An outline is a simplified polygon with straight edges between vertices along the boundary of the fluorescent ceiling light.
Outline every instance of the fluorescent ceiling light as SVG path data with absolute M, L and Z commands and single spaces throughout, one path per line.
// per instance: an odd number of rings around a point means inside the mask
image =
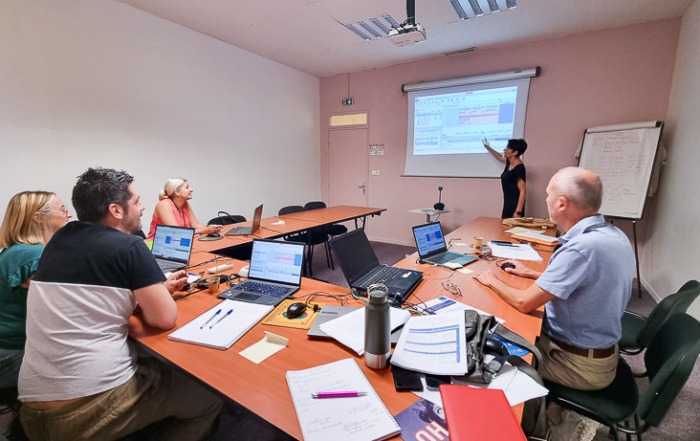
M 366 41 L 387 37 L 391 28 L 399 26 L 399 24 L 390 14 L 386 13 L 379 16 L 359 21 L 355 23 L 349 23 L 343 24 L 343 26 Z
M 516 0 L 448 0 L 457 14 L 461 21 L 469 18 L 473 18 L 484 15 L 512 9 L 517 7 Z

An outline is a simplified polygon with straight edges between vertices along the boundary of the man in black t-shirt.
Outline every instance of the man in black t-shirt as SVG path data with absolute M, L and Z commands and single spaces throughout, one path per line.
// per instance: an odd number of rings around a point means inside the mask
M 210 432 L 221 407 L 221 400 L 180 373 L 171 371 L 162 363 L 146 359 L 137 359 L 135 348 L 128 339 L 128 322 L 136 307 L 140 307 L 141 317 L 148 325 L 165 330 L 174 327 L 178 309 L 170 294 L 184 286 L 186 273 L 181 270 L 166 279 L 143 241 L 131 233 L 141 229 L 142 203 L 132 184 L 133 178 L 125 172 L 99 168 L 86 170 L 74 187 L 72 201 L 79 220 L 70 223 L 57 232 L 47 246 L 30 286 L 28 296 L 27 343 L 19 380 L 19 398 L 22 402 L 21 420 L 30 439 L 112 439 L 124 437 L 166 417 L 171 422 L 159 430 L 159 438 L 171 440 L 203 440 Z

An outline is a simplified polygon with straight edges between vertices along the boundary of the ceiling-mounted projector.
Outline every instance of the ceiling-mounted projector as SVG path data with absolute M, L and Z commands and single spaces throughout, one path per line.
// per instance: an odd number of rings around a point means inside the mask
M 408 23 L 391 29 L 387 37 L 397 46 L 403 46 L 418 43 L 426 40 L 425 29 L 419 24 Z

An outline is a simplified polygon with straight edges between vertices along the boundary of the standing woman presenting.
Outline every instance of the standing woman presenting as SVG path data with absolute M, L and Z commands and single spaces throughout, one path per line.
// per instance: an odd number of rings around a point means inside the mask
M 214 225 L 208 226 L 199 222 L 189 204 L 193 192 L 187 180 L 180 178 L 171 178 L 167 180 L 159 194 L 160 201 L 156 205 L 153 215 L 147 239 L 153 239 L 155 234 L 156 225 L 162 224 L 166 225 L 195 228 L 195 234 L 201 234 L 218 233 L 223 227 L 219 225 Z
M 506 165 L 500 177 L 503 191 L 504 201 L 501 218 L 519 218 L 524 217 L 524 211 L 526 196 L 526 170 L 523 162 L 521 156 L 527 149 L 527 142 L 523 139 L 510 139 L 502 154 L 493 149 L 488 142 L 485 138 L 483 142 L 484 147 L 500 162 Z

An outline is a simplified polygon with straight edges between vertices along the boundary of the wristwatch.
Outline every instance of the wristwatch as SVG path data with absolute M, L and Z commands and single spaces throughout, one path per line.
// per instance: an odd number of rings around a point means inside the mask
M 521 211 L 516 211 L 515 214 L 521 216 L 523 215 L 523 212 Z

